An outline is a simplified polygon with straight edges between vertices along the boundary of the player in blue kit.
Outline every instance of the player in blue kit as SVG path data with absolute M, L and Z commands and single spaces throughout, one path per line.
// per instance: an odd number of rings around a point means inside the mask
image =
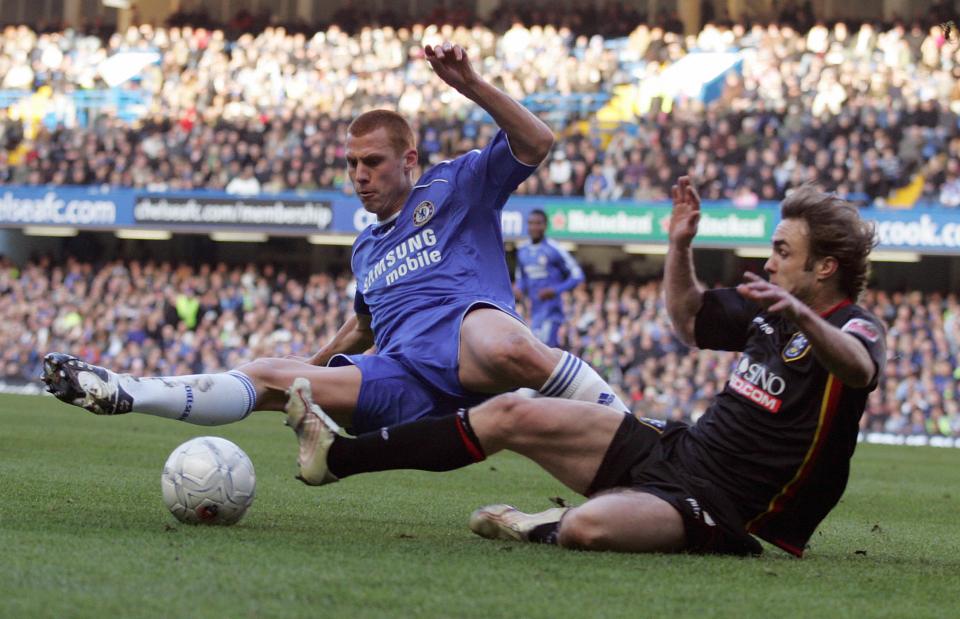
M 520 245 L 517 250 L 516 287 L 521 295 L 529 299 L 531 328 L 536 336 L 545 344 L 552 347 L 558 346 L 558 331 L 565 318 L 562 293 L 573 289 L 584 280 L 583 272 L 573 257 L 564 249 L 546 237 L 547 217 L 544 211 L 535 208 L 528 216 L 528 231 L 531 242 Z
M 359 235 L 353 247 L 352 267 L 358 282 L 354 313 L 334 338 L 310 359 L 258 359 L 227 373 L 145 379 L 120 375 L 63 353 L 50 353 L 45 359 L 44 380 L 55 397 L 102 415 L 136 411 L 208 426 L 241 420 L 254 410 L 282 410 L 293 379 L 306 376 L 319 406 L 338 421 L 360 432 L 430 415 L 444 415 L 485 400 L 492 395 L 525 387 L 553 396 L 603 403 L 626 410 L 609 386 L 582 360 L 539 342 L 517 316 L 500 227 L 501 210 L 508 196 L 550 152 L 554 137 L 548 127 L 518 103 L 479 77 L 461 47 L 447 43 L 424 51 L 438 77 L 487 111 L 501 129 L 487 146 L 429 168 L 416 183 L 412 177 L 418 158 L 413 132 L 402 116 L 381 109 L 359 115 L 348 128 L 346 155 L 350 179 L 365 209 L 379 219 Z M 376 345 L 376 355 L 360 354 Z

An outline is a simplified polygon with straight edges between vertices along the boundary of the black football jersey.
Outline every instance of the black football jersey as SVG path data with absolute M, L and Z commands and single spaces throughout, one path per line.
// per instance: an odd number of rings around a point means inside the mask
M 843 302 L 822 316 L 831 324 L 856 337 L 867 349 L 877 368 L 873 383 L 857 390 L 841 383 L 818 362 L 805 335 L 783 316 L 766 313 L 732 289 L 707 290 L 695 323 L 696 344 L 701 348 L 742 352 L 725 387 L 679 446 L 679 455 L 690 472 L 711 482 L 737 504 L 749 531 L 799 556 L 819 523 L 840 499 L 847 483 L 850 461 L 856 445 L 859 423 L 868 395 L 882 374 L 886 356 L 884 326 L 875 316 L 851 302 Z

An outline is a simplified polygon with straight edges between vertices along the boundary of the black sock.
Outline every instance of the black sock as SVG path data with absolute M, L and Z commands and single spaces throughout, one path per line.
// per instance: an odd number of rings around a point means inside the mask
M 328 465 L 330 472 L 339 479 L 360 473 L 400 469 L 410 469 L 432 471 L 445 471 L 460 468 L 485 459 L 485 455 L 478 439 L 469 423 L 468 411 L 460 410 L 457 414 L 436 418 L 428 418 L 413 422 L 384 428 L 352 438 L 337 436 L 328 452 Z
M 534 527 L 527 536 L 528 541 L 535 543 L 539 543 L 552 545 L 556 545 L 558 541 L 560 521 L 545 523 Z

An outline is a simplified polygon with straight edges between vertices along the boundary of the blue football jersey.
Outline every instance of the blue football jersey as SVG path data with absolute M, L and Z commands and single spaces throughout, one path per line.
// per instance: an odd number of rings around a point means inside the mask
M 439 366 L 456 366 L 460 321 L 470 306 L 482 302 L 516 315 L 501 231 L 501 210 L 511 192 L 536 169 L 517 160 L 511 151 L 505 134 L 501 130 L 487 146 L 429 168 L 417 182 L 400 212 L 393 219 L 371 225 L 360 234 L 353 245 L 352 267 L 357 280 L 356 312 L 370 314 L 377 348 L 380 354 L 399 353 L 412 360 L 421 359 Z
M 531 301 L 531 323 L 535 326 L 545 320 L 564 320 L 563 302 L 560 293 L 573 289 L 584 280 L 583 272 L 573 257 L 565 250 L 549 239 L 545 237 L 541 242 L 521 244 L 517 249 L 516 283 L 522 293 Z M 540 300 L 537 293 L 544 288 L 552 288 L 557 294 L 552 299 Z

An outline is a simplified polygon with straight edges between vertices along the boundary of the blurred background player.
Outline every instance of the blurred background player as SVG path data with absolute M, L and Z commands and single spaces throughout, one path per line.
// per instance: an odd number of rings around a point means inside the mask
M 534 209 L 528 216 L 529 243 L 523 243 L 517 248 L 516 289 L 528 302 L 530 326 L 535 335 L 549 347 L 559 347 L 558 332 L 565 319 L 563 293 L 571 290 L 584 281 L 583 272 L 571 254 L 545 236 L 548 223 L 546 213 L 540 209 Z
M 240 420 L 256 409 L 282 410 L 292 380 L 306 375 L 319 404 L 340 422 L 362 432 L 432 414 L 448 414 L 462 406 L 472 406 L 495 394 L 522 388 L 536 389 L 544 395 L 598 402 L 628 410 L 605 381 L 581 359 L 540 343 L 516 315 L 500 225 L 501 210 L 509 195 L 549 153 L 554 140 L 551 130 L 527 109 L 477 75 L 460 45 L 425 46 L 426 57 L 439 78 L 488 112 L 501 129 L 485 147 L 433 166 L 414 185 L 413 174 L 419 157 L 410 125 L 395 112 L 376 110 L 359 115 L 348 128 L 345 156 L 351 181 L 365 209 L 378 219 L 355 239 L 351 266 L 358 283 L 354 316 L 348 319 L 333 339 L 310 359 L 258 359 L 226 373 L 148 379 L 121 375 L 66 354 L 50 353 L 44 361 L 44 380 L 55 397 L 98 414 L 142 412 L 204 425 L 215 425 Z M 361 354 L 376 345 L 376 355 Z

